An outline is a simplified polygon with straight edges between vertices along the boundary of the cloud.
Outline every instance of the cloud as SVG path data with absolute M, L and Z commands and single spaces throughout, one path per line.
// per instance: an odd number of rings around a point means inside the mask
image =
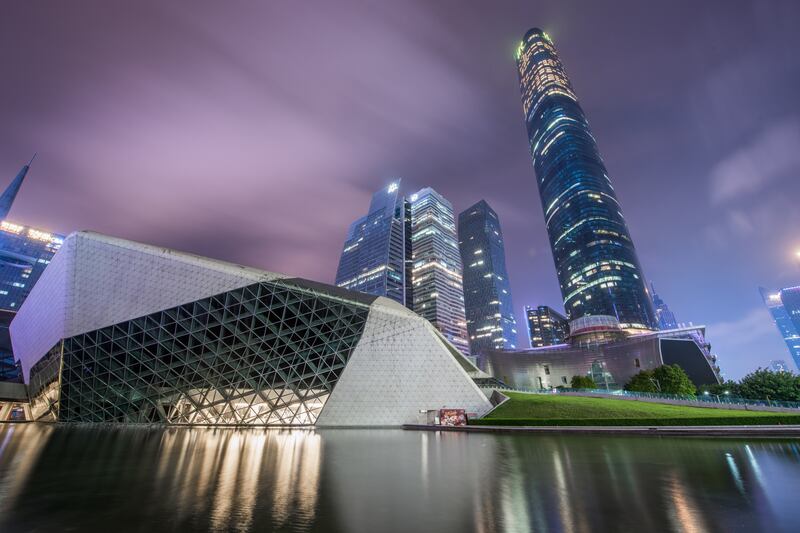
M 743 316 L 734 320 L 714 323 L 707 326 L 707 337 L 713 348 L 713 352 L 720 356 L 719 363 L 727 378 L 738 378 L 759 367 L 766 367 L 772 359 L 789 359 L 787 350 L 766 308 L 762 306 L 752 309 Z M 747 354 L 746 359 L 725 357 L 729 354 Z
M 762 190 L 768 183 L 787 176 L 790 172 L 800 170 L 800 122 L 795 117 L 765 128 L 749 143 L 717 163 L 711 171 L 710 190 L 712 204 L 718 205 L 738 199 L 748 194 Z

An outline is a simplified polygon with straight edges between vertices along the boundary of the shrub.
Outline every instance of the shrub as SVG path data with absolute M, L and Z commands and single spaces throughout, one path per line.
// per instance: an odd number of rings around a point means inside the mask
M 593 389 L 597 388 L 595 381 L 590 376 L 584 375 L 576 375 L 571 378 L 571 388 L 576 389 Z
M 732 381 L 727 381 L 720 384 L 702 385 L 698 387 L 698 395 L 703 394 L 707 392 L 711 395 L 718 396 L 729 395 L 735 397 L 741 397 L 741 394 L 739 390 L 739 383 Z

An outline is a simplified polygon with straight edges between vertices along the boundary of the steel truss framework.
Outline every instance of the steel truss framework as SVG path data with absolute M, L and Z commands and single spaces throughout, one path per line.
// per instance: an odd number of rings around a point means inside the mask
M 46 358 L 60 352 L 60 390 L 54 399 L 47 378 L 36 388 L 49 397 L 40 399 L 54 412 L 49 416 L 63 422 L 111 422 L 234 425 L 301 425 L 314 424 L 363 332 L 369 310 L 368 305 L 283 280 L 258 283 L 62 340 Z M 51 370 L 50 375 L 57 379 L 58 373 Z

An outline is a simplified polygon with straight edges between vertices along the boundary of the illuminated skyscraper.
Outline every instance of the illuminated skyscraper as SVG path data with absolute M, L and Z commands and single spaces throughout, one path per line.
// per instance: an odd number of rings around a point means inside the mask
M 509 280 L 506 268 L 504 244 L 498 216 L 484 199 L 459 214 L 458 225 L 459 246 L 463 269 L 464 300 L 470 348 L 473 355 L 480 353 L 484 349 L 515 349 L 517 334 Z
M 625 220 L 588 123 L 550 38 L 545 32 L 534 28 L 527 32 L 517 51 L 517 61 L 523 105 L 531 152 L 550 242 L 566 312 L 570 320 L 589 315 L 608 315 L 616 317 L 623 328 L 656 329 L 656 322 L 654 310 Z
M 6 219 L 16 197 L 20 189 L 33 161 L 36 156 L 35 153 L 29 163 L 23 166 L 12 182 L 0 196 L 0 220 Z
M 569 334 L 569 322 L 564 316 L 548 306 L 538 306 L 537 308 L 526 306 L 525 311 L 531 348 L 550 346 L 565 343 Z
M 347 234 L 336 275 L 335 284 L 340 287 L 379 296 L 385 296 L 411 308 L 411 295 L 409 278 L 410 264 L 410 210 L 408 204 L 399 192 L 399 179 L 373 195 L 368 214 L 352 223 Z
M 786 361 L 782 359 L 776 360 L 771 360 L 769 364 L 768 369 L 775 372 L 791 372 L 791 369 L 789 365 Z
M 21 379 L 12 351 L 8 330 L 11 321 L 50 261 L 61 246 L 64 237 L 42 230 L 17 224 L 0 218 L 0 381 L 17 381 Z M 30 163 L 23 167 L 0 197 L 0 215 L 7 216 L 29 169 Z
M 462 279 L 462 264 L 459 250 L 452 204 L 431 188 L 425 188 L 410 196 L 412 232 L 413 290 L 413 310 L 428 320 L 457 348 L 465 355 L 469 355 L 469 346 L 466 325 Z
M 796 365 L 800 368 L 800 338 L 798 326 L 800 322 L 800 287 L 785 289 L 778 291 L 771 291 L 759 286 L 760 294 L 772 317 L 774 322 L 790 353 Z M 791 315 L 793 310 L 796 318 Z
M 784 307 L 797 332 L 800 333 L 800 286 L 795 286 L 797 287 L 784 288 L 780 290 L 780 297 Z

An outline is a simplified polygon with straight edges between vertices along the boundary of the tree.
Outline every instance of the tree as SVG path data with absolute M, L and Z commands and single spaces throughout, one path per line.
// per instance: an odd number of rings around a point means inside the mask
M 696 395 L 696 388 L 684 370 L 677 364 L 672 365 L 664 365 L 657 368 L 653 371 L 653 377 L 660 388 L 660 392 L 679 395 Z
M 694 395 L 696 392 L 696 388 L 685 372 L 678 364 L 673 365 L 664 365 L 652 370 L 644 370 L 633 376 L 625 386 L 625 390 L 639 392 L 660 393 L 686 395 Z
M 571 380 L 571 388 L 578 389 L 593 389 L 598 387 L 592 377 L 587 375 L 574 375 Z
M 800 401 L 800 377 L 791 372 L 783 371 L 773 371 L 760 368 L 742 379 L 738 386 L 738 395 L 744 398 L 751 399 L 790 401 Z
M 736 397 L 741 397 L 741 394 L 739 390 L 739 383 L 730 380 L 719 384 L 702 385 L 698 387 L 698 394 L 707 394 L 714 396 L 719 396 L 728 395 Z
M 653 371 L 651 370 L 643 370 L 630 378 L 628 382 L 624 387 L 625 390 L 637 392 L 660 392 L 659 387 L 654 378 Z

